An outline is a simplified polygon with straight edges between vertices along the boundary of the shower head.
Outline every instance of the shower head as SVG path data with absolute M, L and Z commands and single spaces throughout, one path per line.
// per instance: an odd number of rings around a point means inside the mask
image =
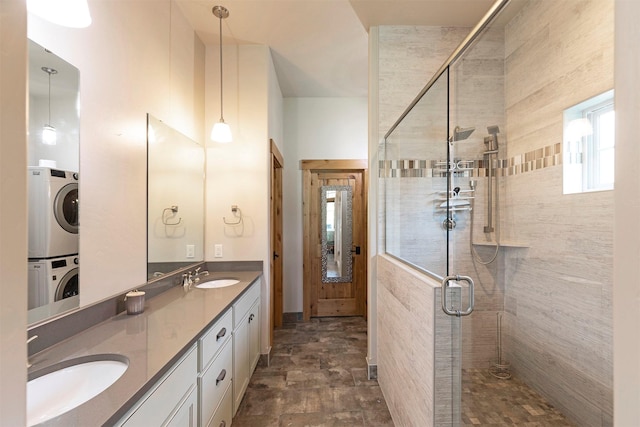
M 454 130 L 453 141 L 460 141 L 465 140 L 475 131 L 475 127 L 463 128 L 456 126 Z

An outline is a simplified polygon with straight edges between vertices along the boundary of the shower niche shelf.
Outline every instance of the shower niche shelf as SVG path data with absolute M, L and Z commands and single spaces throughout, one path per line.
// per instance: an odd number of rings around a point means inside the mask
M 503 240 L 499 242 L 501 247 L 510 248 L 528 248 L 529 244 L 522 242 L 511 240 Z M 493 241 L 487 241 L 485 242 L 473 242 L 473 246 L 486 246 L 495 247 L 497 242 Z

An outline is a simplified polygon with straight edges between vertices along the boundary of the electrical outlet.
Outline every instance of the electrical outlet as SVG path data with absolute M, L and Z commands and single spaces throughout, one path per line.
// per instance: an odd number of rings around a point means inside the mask
M 214 257 L 217 258 L 222 258 L 223 256 L 223 249 L 222 244 L 215 244 L 214 247 Z
M 195 245 L 191 244 L 187 244 L 189 245 L 186 245 L 186 258 L 194 258 L 195 256 Z

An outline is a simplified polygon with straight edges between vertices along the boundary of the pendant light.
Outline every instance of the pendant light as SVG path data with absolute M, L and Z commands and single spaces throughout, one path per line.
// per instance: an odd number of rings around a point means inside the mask
M 214 6 L 212 12 L 219 20 L 219 25 L 220 69 L 220 92 L 221 114 L 220 121 L 213 126 L 211 133 L 211 140 L 220 143 L 228 143 L 232 141 L 232 136 L 230 126 L 224 122 L 223 115 L 223 65 L 222 42 L 222 20 L 229 16 L 229 10 L 222 6 Z
M 56 134 L 56 130 L 51 124 L 51 74 L 57 74 L 57 70 L 49 67 L 41 67 L 42 70 L 48 74 L 48 122 L 44 125 L 42 133 L 42 140 L 43 144 L 48 145 L 56 145 L 57 136 Z

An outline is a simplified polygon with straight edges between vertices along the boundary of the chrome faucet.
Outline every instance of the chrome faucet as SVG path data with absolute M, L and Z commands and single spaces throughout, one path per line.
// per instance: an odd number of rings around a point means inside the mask
M 206 270 L 200 271 L 201 269 L 201 267 L 199 267 L 195 269 L 195 273 L 193 281 L 197 283 L 200 279 L 200 275 L 206 276 L 210 273 Z
M 187 273 L 182 274 L 183 282 L 183 287 L 187 288 L 191 286 L 193 284 L 192 277 L 192 272 L 190 271 Z
M 33 336 L 28 338 L 27 341 L 27 345 L 33 341 L 38 338 L 38 335 L 33 335 Z M 29 368 L 33 365 L 29 362 L 29 354 L 27 357 L 27 368 Z

